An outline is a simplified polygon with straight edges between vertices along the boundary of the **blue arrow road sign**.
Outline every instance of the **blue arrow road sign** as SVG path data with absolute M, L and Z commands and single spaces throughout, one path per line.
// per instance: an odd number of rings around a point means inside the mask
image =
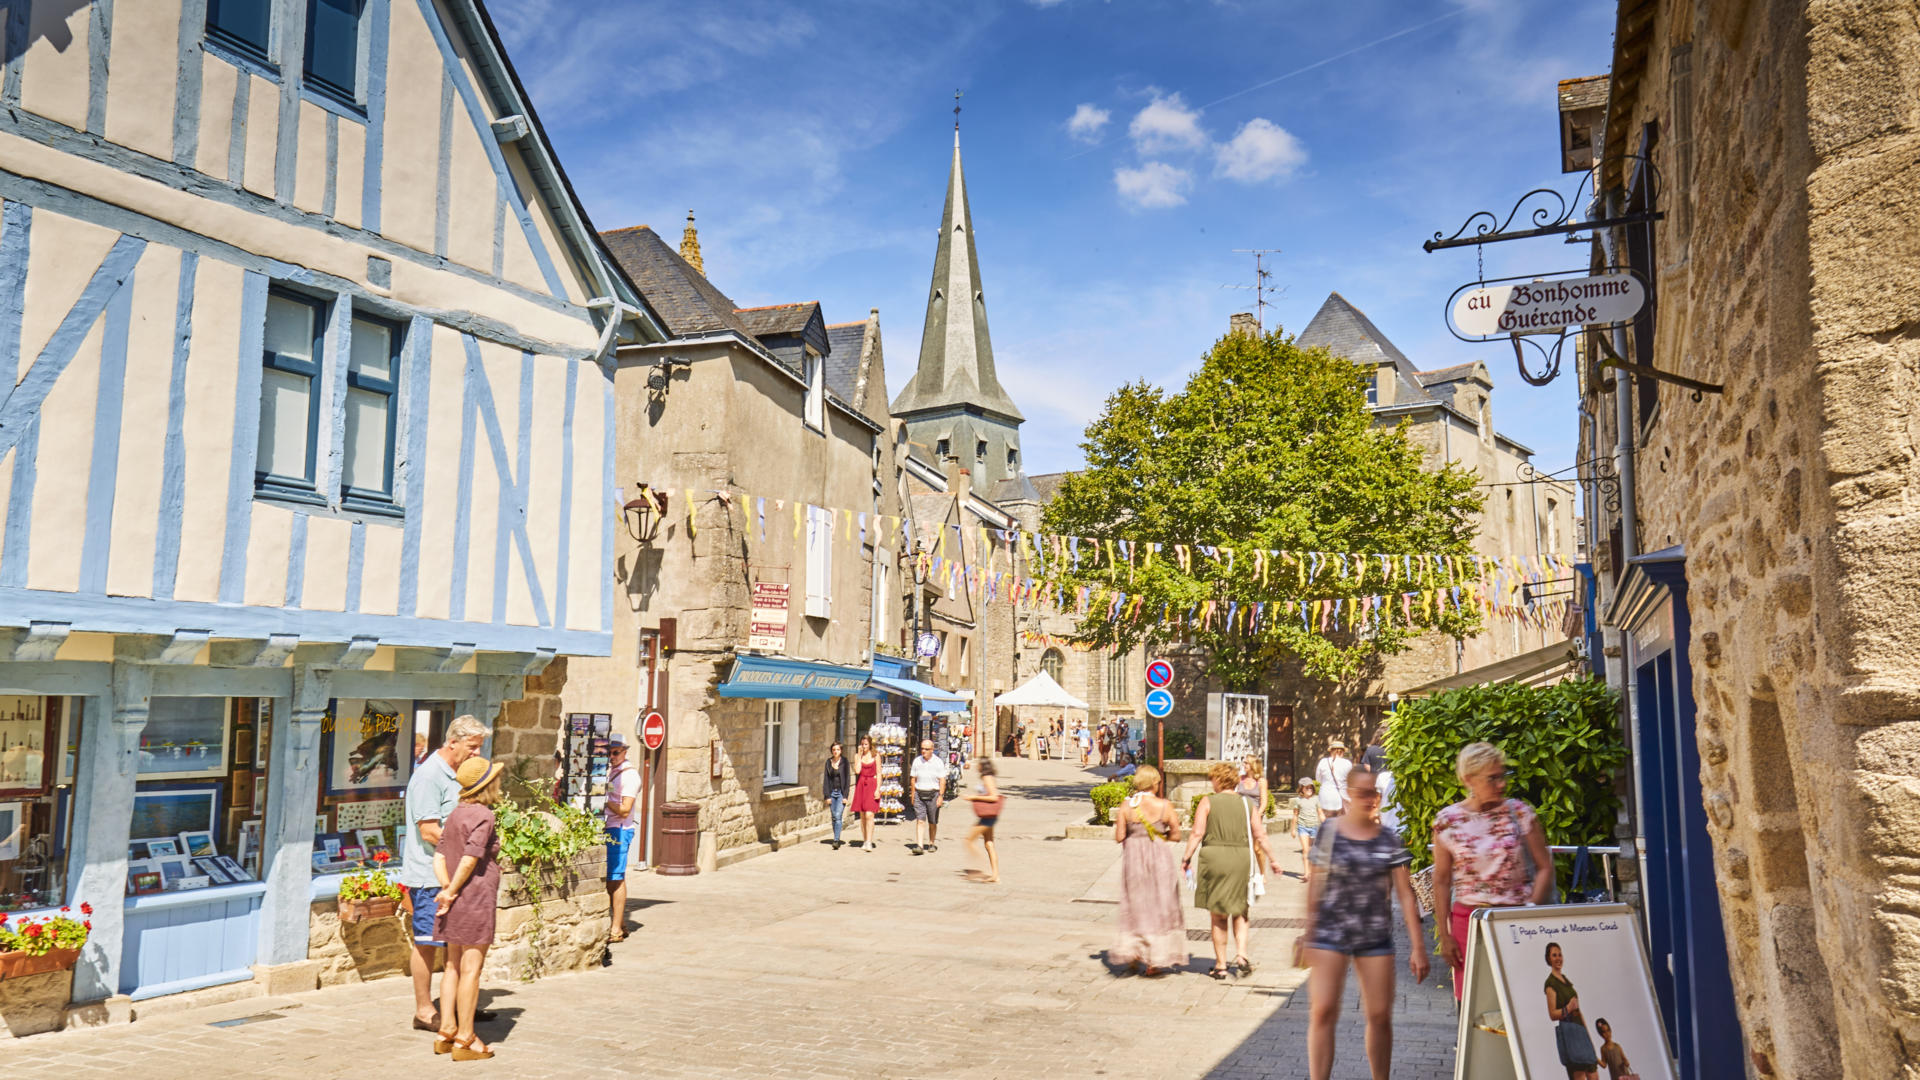
M 1154 689 L 1148 693 L 1145 704 L 1148 715 L 1154 718 L 1163 718 L 1171 714 L 1174 704 L 1174 700 L 1171 694 L 1165 689 Z

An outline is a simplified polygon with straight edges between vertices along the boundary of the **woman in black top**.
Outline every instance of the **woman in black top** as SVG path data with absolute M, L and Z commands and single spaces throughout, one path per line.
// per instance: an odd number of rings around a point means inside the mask
M 824 766 L 822 792 L 829 802 L 833 836 L 830 842 L 836 850 L 843 846 L 842 831 L 845 805 L 853 791 L 850 764 L 844 755 L 842 745 L 836 741 L 830 748 L 830 755 Z

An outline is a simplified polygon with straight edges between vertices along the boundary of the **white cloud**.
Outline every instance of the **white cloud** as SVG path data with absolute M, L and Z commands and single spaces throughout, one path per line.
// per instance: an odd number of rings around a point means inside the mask
M 1256 117 L 1246 123 L 1232 139 L 1215 147 L 1216 162 L 1215 175 L 1246 183 L 1257 183 L 1288 178 L 1307 158 L 1307 152 L 1298 139 L 1283 128 L 1263 118 Z
M 1081 103 L 1066 123 L 1068 134 L 1077 141 L 1088 143 L 1097 142 L 1101 133 L 1110 120 L 1111 114 L 1109 110 L 1099 108 L 1089 103 Z
M 1163 96 L 1158 90 L 1152 90 L 1153 100 L 1134 117 L 1129 126 L 1129 133 L 1141 154 L 1152 154 L 1172 150 L 1197 150 L 1205 147 L 1210 141 L 1199 125 L 1200 112 L 1187 106 L 1178 92 Z
M 1137 208 L 1163 208 L 1181 205 L 1186 202 L 1185 191 L 1192 185 L 1192 175 L 1186 170 L 1158 161 L 1150 161 L 1136 169 L 1121 167 L 1116 169 L 1114 175 L 1115 186 L 1120 196 Z

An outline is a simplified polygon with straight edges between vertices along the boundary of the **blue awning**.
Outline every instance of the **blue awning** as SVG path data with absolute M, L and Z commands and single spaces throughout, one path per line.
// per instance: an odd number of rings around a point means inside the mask
M 918 699 L 932 712 L 966 711 L 970 706 L 969 700 L 957 694 L 917 680 L 885 677 L 876 674 L 871 677 L 871 683 L 877 687 Z
M 868 684 L 868 670 L 809 661 L 772 657 L 737 655 L 727 678 L 716 690 L 720 697 L 789 700 L 825 700 L 855 695 Z

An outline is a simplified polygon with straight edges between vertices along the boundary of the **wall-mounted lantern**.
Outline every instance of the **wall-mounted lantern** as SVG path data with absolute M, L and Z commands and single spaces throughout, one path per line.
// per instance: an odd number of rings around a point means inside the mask
M 639 543 L 645 544 L 653 541 L 665 516 L 668 502 L 668 492 L 654 489 L 643 482 L 638 488 L 637 496 L 623 505 L 622 516 L 630 536 Z

